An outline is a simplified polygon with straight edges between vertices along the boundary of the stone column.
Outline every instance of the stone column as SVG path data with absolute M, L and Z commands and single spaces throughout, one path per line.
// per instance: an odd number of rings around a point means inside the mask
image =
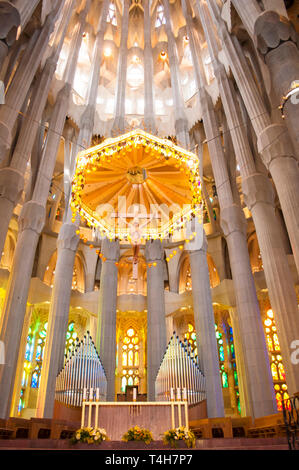
M 59 234 L 57 245 L 57 262 L 55 270 L 55 280 L 52 293 L 45 350 L 40 381 L 40 386 L 37 405 L 36 417 L 53 418 L 56 378 L 59 371 L 63 366 L 64 354 L 69 313 L 69 309 L 74 260 L 79 239 L 76 233 L 76 227 L 72 224 L 64 224 Z
M 254 161 L 247 135 L 241 121 L 240 111 L 234 97 L 230 83 L 223 65 L 218 62 L 218 48 L 215 39 L 214 27 L 209 16 L 207 8 L 203 5 L 200 9 L 201 18 L 220 92 L 221 98 L 227 119 L 237 160 L 242 178 L 242 188 L 246 204 L 251 211 L 256 230 L 264 266 L 264 270 L 268 288 L 271 305 L 276 315 L 282 340 L 281 348 L 286 370 L 288 370 L 287 380 L 290 394 L 299 389 L 299 378 L 295 367 L 290 360 L 291 351 L 290 346 L 294 338 L 299 338 L 298 310 L 296 295 L 294 288 L 292 276 L 284 248 L 282 235 L 275 212 L 274 199 L 274 193 L 271 183 L 267 177 L 256 170 Z M 289 318 L 289 323 L 284 321 L 285 316 Z
M 28 293 L 30 284 L 35 252 L 39 237 L 44 224 L 45 214 L 45 208 L 37 202 L 31 201 L 24 205 L 19 218 L 19 229 L 18 240 L 14 256 L 14 259 L 9 278 L 0 326 L 0 340 L 5 344 L 6 363 L 0 366 L 0 418 L 5 419 L 9 417 L 17 364 L 20 343 L 26 308 Z
M 270 172 L 276 187 L 281 206 L 284 216 L 298 272 L 299 270 L 299 240 L 298 235 L 299 203 L 298 199 L 299 175 L 298 162 L 295 155 L 294 149 L 290 141 L 286 127 L 278 124 L 272 124 L 271 120 L 250 70 L 242 49 L 237 39 L 229 34 L 220 16 L 217 3 L 213 0 L 211 0 L 208 4 L 219 34 L 232 71 L 245 105 L 252 124 L 258 138 L 258 150 L 261 155 L 264 164 Z M 200 4 L 205 4 L 202 0 Z
M 126 88 L 127 66 L 127 57 L 128 53 L 127 44 L 128 36 L 129 20 L 129 16 L 130 0 L 123 0 L 123 13 L 121 27 L 121 37 L 119 51 L 117 74 L 117 81 L 115 97 L 115 114 L 111 132 L 112 136 L 116 133 L 120 134 L 124 132 L 125 122 L 125 102 Z
M 79 221 L 73 224 L 71 222 L 72 217 L 70 207 L 66 206 L 65 219 L 59 234 L 58 243 L 57 264 L 55 270 L 55 274 L 49 318 L 49 327 L 47 332 L 47 336 L 45 350 L 45 360 L 42 371 L 38 399 L 37 415 L 40 417 L 52 417 L 53 413 L 55 390 L 56 377 L 59 370 L 62 366 L 63 356 L 65 345 L 69 311 L 74 263 L 79 238 L 76 234 L 76 230 L 78 229 Z M 82 117 L 77 144 L 74 148 L 71 165 L 71 173 L 73 173 L 77 152 L 88 145 L 91 140 L 94 122 L 96 96 L 98 87 L 101 61 L 100 58 L 102 53 L 103 41 L 107 22 L 106 22 L 109 0 L 105 0 L 94 48 L 93 64 L 89 86 L 87 107 Z
M 144 12 L 144 121 L 146 130 L 152 133 L 156 134 L 155 115 L 154 107 L 153 90 L 153 80 L 154 72 L 153 59 L 151 37 L 151 27 L 150 4 L 150 0 L 144 0 L 143 4 Z
M 60 25 L 57 31 L 52 48 L 53 52 L 47 60 L 43 69 L 38 78 L 32 94 L 32 98 L 30 104 L 26 117 L 23 121 L 15 148 L 11 159 L 10 166 L 0 170 L 0 218 L 2 222 L 0 228 L 0 251 L 2 253 L 9 224 L 14 209 L 21 197 L 24 186 L 24 177 L 26 169 L 33 147 L 44 109 L 48 96 L 52 80 L 57 64 L 70 18 L 75 2 L 75 0 L 67 0 L 65 7 L 65 11 Z
M 6 294 L 5 306 L 2 317 L 1 338 L 5 344 L 13 343 L 14 350 L 11 354 L 10 366 L 1 366 L 4 370 L 1 380 L 0 392 L 3 397 L 0 412 L 0 417 L 9 416 L 11 396 L 10 390 L 12 390 L 15 376 L 17 355 L 21 338 L 21 328 L 23 324 L 30 281 L 35 253 L 39 237 L 45 221 L 45 208 L 48 196 L 50 184 L 55 165 L 57 153 L 65 121 L 71 89 L 71 84 L 73 80 L 80 47 L 85 24 L 85 20 L 91 2 L 87 0 L 86 6 L 80 14 L 77 28 L 74 32 L 72 46 L 76 48 L 69 58 L 66 76 L 66 84 L 58 94 L 50 122 L 47 138 L 38 173 L 36 182 L 31 201 L 27 202 L 23 207 L 20 218 L 21 222 L 21 234 L 18 239 Z M 22 224 L 27 228 L 22 231 Z
M 227 166 L 221 142 L 218 124 L 212 102 L 204 87 L 200 87 L 199 93 L 203 111 L 203 120 L 218 196 L 221 212 L 221 226 L 227 241 L 235 290 L 238 316 L 239 315 L 240 333 L 244 348 L 244 357 L 246 364 L 246 375 L 248 379 L 248 393 L 250 414 L 256 417 L 273 413 L 275 409 L 273 386 L 261 319 L 247 247 L 246 234 L 246 221 L 240 205 L 234 202 Z
M 48 16 L 44 25 L 40 31 L 35 31 L 32 36 L 28 46 L 17 69 L 12 82 L 5 97 L 5 104 L 1 106 L 0 113 L 0 162 L 2 162 L 6 157 L 12 141 L 12 132 L 18 116 L 37 70 L 47 47 L 50 35 L 54 27 L 57 12 L 57 8 Z
M 221 214 L 221 224 L 227 243 L 229 252 L 231 268 L 235 289 L 238 321 L 240 330 L 241 339 L 243 346 L 245 365 L 245 372 L 248 382 L 249 390 L 247 391 L 248 395 L 250 413 L 252 417 L 258 417 L 267 415 L 276 412 L 276 407 L 272 379 L 259 306 L 256 294 L 247 247 L 246 230 L 246 223 L 244 219 L 244 215 L 238 206 L 233 206 L 222 209 Z
M 255 23 L 254 29 L 258 50 L 262 56 L 269 70 L 273 91 L 277 101 L 277 106 L 282 102 L 282 98 L 291 90 L 292 84 L 296 80 L 299 84 L 299 37 L 293 24 L 286 18 L 273 11 L 267 11 L 262 13 L 257 19 Z M 295 151 L 299 148 L 299 131 L 298 127 L 299 113 L 299 90 L 297 94 L 287 100 L 284 107 L 285 122 L 292 140 Z
M 98 352 L 99 351 L 103 366 L 105 370 L 107 379 L 107 401 L 115 401 L 115 380 L 116 358 L 116 313 L 117 293 L 118 269 L 115 263 L 118 262 L 120 252 L 118 240 L 111 242 L 105 238 L 102 242 L 102 248 L 103 258 L 106 258 L 102 265 L 99 298 L 99 313 L 96 344 Z
M 12 2 L 18 10 L 21 18 L 21 25 L 22 31 L 32 16 L 40 0 L 12 0 Z
M 164 272 L 163 268 L 164 256 L 164 250 L 159 240 L 153 240 L 146 243 L 145 255 L 147 264 L 151 264 L 156 263 L 157 266 L 147 267 L 147 397 L 148 401 L 155 401 L 155 379 L 166 348 L 166 331 L 165 308 L 164 285 Z
M 0 38 L 0 71 L 8 52 L 9 47 L 15 42 L 21 21 L 20 15 L 18 9 L 9 2 L 5 1 L 0 1 Z
M 175 128 L 177 140 L 181 146 L 187 149 L 189 148 L 189 144 L 188 121 L 185 113 L 183 97 L 180 79 L 178 58 L 177 49 L 173 32 L 171 17 L 170 13 L 169 0 L 163 0 L 164 12 L 166 21 L 165 26 L 168 42 L 168 54 L 170 70 L 171 84 L 174 102 L 175 112 Z
M 207 243 L 205 235 L 202 249 L 189 252 L 192 280 L 192 291 L 194 311 L 195 328 L 198 336 L 200 365 L 206 381 L 207 408 L 208 418 L 220 417 L 224 417 L 224 409 L 222 389 L 221 384 L 218 351 L 215 332 L 215 321 L 211 295 L 209 273 L 207 261 Z

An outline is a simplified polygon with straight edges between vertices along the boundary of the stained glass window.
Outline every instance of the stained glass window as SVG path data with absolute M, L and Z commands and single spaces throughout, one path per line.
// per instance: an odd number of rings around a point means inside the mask
M 116 13 L 116 8 L 114 3 L 110 3 L 108 11 L 107 20 L 107 22 L 113 24 L 111 25 L 117 26 Z
M 197 340 L 196 334 L 194 326 L 190 323 L 188 323 L 188 330 L 184 335 L 184 339 L 187 340 L 188 344 L 189 344 L 194 355 L 195 356 L 197 356 L 198 355 Z
M 26 405 L 25 392 L 28 386 L 34 389 L 38 389 L 40 385 L 40 379 L 44 355 L 45 345 L 48 323 L 41 323 L 40 319 L 36 319 L 31 325 L 28 331 L 27 341 L 25 349 L 25 359 L 21 385 L 20 398 L 18 408 L 18 413 L 20 414 L 22 410 Z M 69 323 L 66 338 L 66 351 L 71 347 L 77 337 L 77 333 L 75 331 L 74 321 Z
M 166 20 L 164 14 L 164 10 L 163 5 L 159 4 L 157 7 L 157 15 L 155 23 L 155 27 L 157 28 L 161 26 L 166 23 Z
M 279 341 L 273 312 L 270 308 L 266 313 L 266 316 L 264 320 L 264 328 L 266 340 L 267 345 L 269 353 L 271 353 L 270 360 L 270 364 L 276 398 L 277 405 L 278 411 L 282 411 L 282 400 L 289 397 L 286 384 L 285 377 L 285 372 L 284 368 L 281 354 Z
M 139 358 L 140 360 L 139 351 L 139 337 L 135 329 L 131 327 L 126 332 L 126 334 L 123 340 L 122 353 L 122 373 L 123 375 L 121 383 L 121 391 L 124 393 L 126 390 L 126 385 L 131 386 L 139 384 Z

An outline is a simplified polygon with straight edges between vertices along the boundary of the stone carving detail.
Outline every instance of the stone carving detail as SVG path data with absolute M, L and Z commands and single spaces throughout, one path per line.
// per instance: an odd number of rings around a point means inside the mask
M 11 46 L 17 38 L 18 30 L 21 21 L 19 12 L 16 7 L 9 2 L 0 2 L 0 39 L 5 42 L 7 46 Z
M 255 23 L 254 30 L 257 41 L 257 46 L 262 55 L 266 56 L 268 52 L 278 47 L 282 42 L 293 41 L 299 49 L 299 37 L 293 24 L 286 18 L 273 11 L 265 11 L 257 19 Z

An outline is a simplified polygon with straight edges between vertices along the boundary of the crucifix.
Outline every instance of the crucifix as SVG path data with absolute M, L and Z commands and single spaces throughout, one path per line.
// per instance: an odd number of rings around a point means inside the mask
M 120 212 L 112 213 L 110 217 L 120 220 L 127 225 L 130 229 L 130 234 L 133 247 L 133 256 L 128 259 L 132 260 L 133 266 L 133 272 L 132 276 L 133 280 L 138 280 L 138 259 L 140 243 L 142 238 L 142 229 L 148 225 L 151 221 L 156 220 L 161 220 L 161 216 L 156 212 L 149 215 L 140 213 L 138 206 L 134 205 L 133 212 L 125 213 Z M 146 220 L 141 224 L 141 220 Z M 131 221 L 126 220 L 128 219 L 132 219 Z

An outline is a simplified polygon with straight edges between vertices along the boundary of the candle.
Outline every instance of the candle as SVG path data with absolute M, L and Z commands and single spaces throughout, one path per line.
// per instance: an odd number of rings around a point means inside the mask
M 96 400 L 99 401 L 100 399 L 100 392 L 99 388 L 96 388 Z
M 137 397 L 137 391 L 135 387 L 133 390 L 133 401 L 136 401 Z
M 180 401 L 181 399 L 181 392 L 180 388 L 177 388 L 177 400 Z
M 187 390 L 185 387 L 183 390 L 183 400 L 186 401 L 187 401 Z
M 170 396 L 171 400 L 174 400 L 175 396 L 174 398 L 174 390 L 172 387 L 170 390 Z
M 93 389 L 91 386 L 89 396 L 89 401 L 93 401 Z
M 83 390 L 83 400 L 86 400 L 87 396 L 87 390 L 85 387 Z

